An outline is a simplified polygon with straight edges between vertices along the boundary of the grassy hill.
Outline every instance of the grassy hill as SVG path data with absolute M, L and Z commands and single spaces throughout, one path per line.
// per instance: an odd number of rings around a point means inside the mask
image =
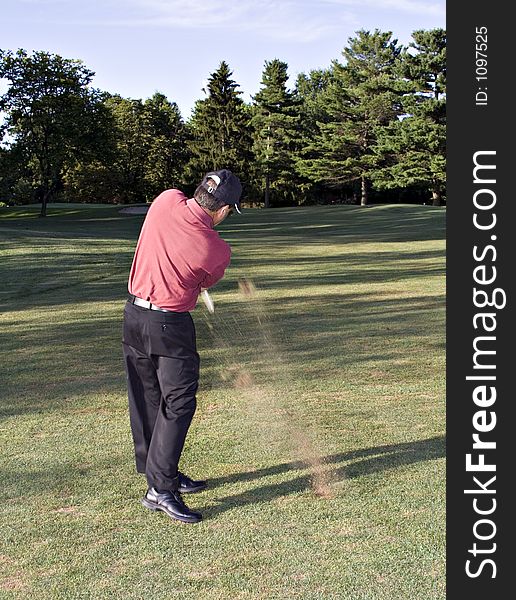
M 216 312 L 211 316 L 200 303 L 193 313 L 202 363 L 198 406 L 180 466 L 188 475 L 209 479 L 208 491 L 185 499 L 191 507 L 203 511 L 204 521 L 191 527 L 140 507 L 146 481 L 134 472 L 120 337 L 127 278 L 142 216 L 121 215 L 116 207 L 51 205 L 47 219 L 37 219 L 38 207 L 0 209 L 0 331 L 2 338 L 2 385 L 0 389 L 1 522 L 0 553 L 0 598 L 143 598 L 404 600 L 444 598 L 445 522 L 444 481 L 444 284 L 444 209 L 412 205 L 360 207 L 332 206 L 247 211 L 224 222 L 219 231 L 233 247 L 232 263 L 224 280 L 211 290 Z M 242 291 L 243 280 L 253 283 Z

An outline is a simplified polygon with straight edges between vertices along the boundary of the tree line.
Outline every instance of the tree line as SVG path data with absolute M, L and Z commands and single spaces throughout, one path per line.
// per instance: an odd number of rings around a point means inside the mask
M 342 60 L 333 60 L 329 67 L 298 74 L 293 90 L 288 88 L 288 64 L 278 59 L 265 61 L 260 88 L 249 104 L 243 101 L 240 88 L 225 60 L 209 77 L 203 98 L 196 101 L 191 117 L 185 122 L 176 103 L 157 92 L 147 100 L 123 98 L 92 87 L 93 73 L 80 61 L 42 51 L 0 50 L 0 75 L 8 84 L 7 90 L 0 98 L 0 110 L 5 117 L 0 130 L 0 201 L 11 203 L 41 202 L 44 216 L 48 201 L 112 202 L 128 203 L 149 201 L 164 189 L 178 187 L 190 194 L 206 171 L 228 167 L 242 180 L 245 202 L 261 202 L 265 207 L 320 202 L 368 204 L 370 198 L 441 204 L 445 192 L 446 32 L 442 29 L 414 31 L 409 46 L 401 46 L 390 32 L 358 30 L 342 51 Z

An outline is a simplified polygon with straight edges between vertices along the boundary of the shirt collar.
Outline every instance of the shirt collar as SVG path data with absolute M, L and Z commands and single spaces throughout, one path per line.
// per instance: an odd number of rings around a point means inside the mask
M 189 198 L 186 203 L 191 212 L 210 228 L 214 228 L 214 223 L 212 217 L 204 211 L 204 209 L 198 204 L 194 198 Z

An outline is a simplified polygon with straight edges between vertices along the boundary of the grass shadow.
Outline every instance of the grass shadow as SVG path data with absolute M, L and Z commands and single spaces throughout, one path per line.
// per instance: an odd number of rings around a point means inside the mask
M 91 480 L 103 480 L 110 481 L 116 489 L 121 484 L 112 478 L 126 462 L 125 457 L 111 457 L 110 459 L 92 462 L 91 457 L 88 464 L 74 464 L 72 460 L 53 469 L 33 470 L 25 472 L 4 470 L 0 475 L 2 486 L 1 497 L 6 501 L 23 495 L 60 494 L 72 489 L 76 491 L 83 484 L 88 485 Z M 421 462 L 445 457 L 445 437 L 441 436 L 418 441 L 368 448 L 330 455 L 322 458 L 323 465 L 331 470 L 331 479 L 334 483 L 347 479 L 356 478 Z M 217 506 L 209 506 L 203 509 L 204 518 L 208 519 L 238 507 L 254 504 L 270 502 L 281 497 L 305 491 L 311 488 L 311 477 L 307 474 L 280 483 L 261 486 L 236 494 L 217 497 Z M 261 469 L 236 473 L 223 477 L 209 479 L 208 484 L 210 490 L 227 485 L 256 482 L 265 477 L 298 472 L 307 469 L 307 465 L 300 461 L 292 461 Z
M 327 456 L 322 459 L 323 465 L 333 465 L 331 481 L 335 482 L 381 472 L 421 462 L 445 457 L 445 436 L 440 436 L 422 440 L 397 444 L 380 446 Z M 281 483 L 258 487 L 241 493 L 218 498 L 219 505 L 206 507 L 204 511 L 205 518 L 212 518 L 233 508 L 272 501 L 280 497 L 301 492 L 311 488 L 311 479 L 308 474 Z M 224 485 L 254 481 L 264 477 L 306 469 L 307 465 L 299 461 L 294 461 L 255 471 L 238 473 L 224 477 L 208 480 L 209 489 Z M 348 462 L 352 464 L 341 465 Z

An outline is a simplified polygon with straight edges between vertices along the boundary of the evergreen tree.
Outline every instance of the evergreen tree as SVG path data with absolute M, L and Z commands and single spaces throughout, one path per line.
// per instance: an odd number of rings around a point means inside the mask
M 420 30 L 413 32 L 413 42 L 409 45 L 416 53 L 408 51 L 403 54 L 402 72 L 411 87 L 411 93 L 406 95 L 403 101 L 405 119 L 393 122 L 379 132 L 379 151 L 385 158 L 385 165 L 374 174 L 375 186 L 381 189 L 404 188 L 411 186 L 424 187 L 431 195 L 433 205 L 440 205 L 445 188 L 446 176 L 446 33 L 442 28 L 428 31 Z
M 206 92 L 208 97 L 197 101 L 189 124 L 190 138 L 188 145 L 191 155 L 187 170 L 187 176 L 191 184 L 197 184 L 206 172 L 217 169 L 228 168 L 238 176 L 244 185 L 249 182 L 252 156 L 251 151 L 251 137 L 248 112 L 244 103 L 240 96 L 242 92 L 237 89 L 239 85 L 231 78 L 232 74 L 227 63 L 223 61 L 217 70 L 209 78 Z
M 377 30 L 372 33 L 362 30 L 357 32 L 357 37 L 349 39 L 349 46 L 342 51 L 346 62 L 344 66 L 337 61 L 332 62 L 331 77 L 324 94 L 328 117 L 327 122 L 318 122 L 318 134 L 304 150 L 304 159 L 299 162 L 301 171 L 315 181 L 321 181 L 334 188 L 346 186 L 353 182 L 361 182 L 361 205 L 367 205 L 371 177 L 378 163 L 376 131 L 378 127 L 394 120 L 401 111 L 400 98 L 402 87 L 397 71 L 402 48 L 391 37 L 391 33 Z
M 301 119 L 301 125 L 304 136 L 307 135 L 311 136 L 314 127 L 319 123 L 330 120 L 327 109 L 326 93 L 332 81 L 332 69 L 316 69 L 310 71 L 307 75 L 303 73 L 299 74 L 296 81 L 296 93 L 300 103 Z
M 300 103 L 295 94 L 287 89 L 288 73 L 288 64 L 277 59 L 265 62 L 260 91 L 254 97 L 253 117 L 254 139 L 253 148 L 259 175 L 264 184 L 264 199 L 266 208 L 270 206 L 271 191 L 284 198 L 290 196 L 295 197 L 298 193 L 300 183 L 295 168 L 296 153 L 300 144 Z
M 302 147 L 296 156 L 296 168 L 300 176 L 306 175 L 312 160 L 318 157 L 320 135 L 319 124 L 331 122 L 331 118 L 328 112 L 327 101 L 327 91 L 332 82 L 332 69 L 312 69 L 308 74 L 300 73 L 296 81 L 296 94 L 300 103 L 300 135 L 302 142 Z M 306 194 L 315 195 L 319 201 L 322 196 L 327 195 L 327 189 L 322 182 L 313 182 L 303 185 Z M 305 181 L 310 181 L 310 177 L 305 177 Z

